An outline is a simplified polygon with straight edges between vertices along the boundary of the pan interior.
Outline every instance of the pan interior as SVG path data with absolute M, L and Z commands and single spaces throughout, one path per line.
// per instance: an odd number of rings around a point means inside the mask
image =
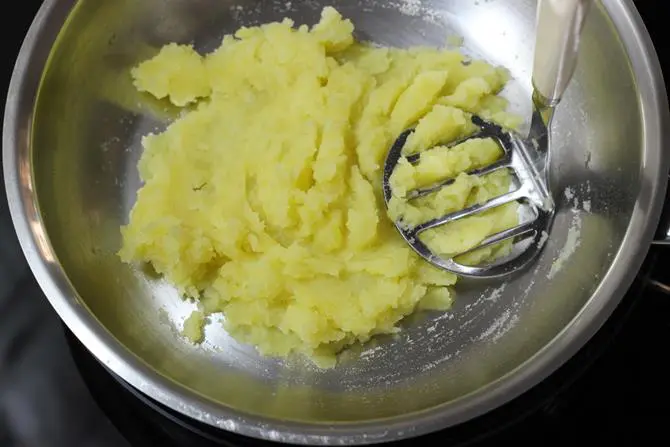
M 204 53 L 217 47 L 222 36 L 238 28 L 291 17 L 298 23 L 315 23 L 323 6 L 332 5 L 355 24 L 359 38 L 388 46 L 442 45 L 449 35 L 462 35 L 466 51 L 508 68 L 515 79 L 505 91 L 514 109 L 528 116 L 536 2 L 504 0 L 469 2 L 451 0 L 279 1 L 187 0 L 119 0 L 112 2 L 81 0 L 74 9 L 52 53 L 37 102 L 32 146 L 33 166 L 41 214 L 56 255 L 84 305 L 119 342 L 158 373 L 212 402 L 261 416 L 314 423 L 366 421 L 402 415 L 451 402 L 504 376 L 543 348 L 578 314 L 607 272 L 625 236 L 642 186 L 643 135 L 637 90 L 627 55 L 603 9 L 594 8 L 585 25 L 582 52 L 575 78 L 557 112 L 553 132 L 552 176 L 559 211 L 545 250 L 534 268 L 512 281 L 501 284 L 460 284 L 454 309 L 446 313 L 421 313 L 408 319 L 398 337 L 379 338 L 351 352 L 336 369 L 321 371 L 296 358 L 286 362 L 261 357 L 251 348 L 235 342 L 215 323 L 206 327 L 206 343 L 195 348 L 177 334 L 194 305 L 182 301 L 168 284 L 122 264 L 115 254 L 121 245 L 119 227 L 125 223 L 139 185 L 136 166 L 141 152 L 140 139 L 145 133 L 162 129 L 176 114 L 162 103 L 146 103 L 132 87 L 128 69 L 169 42 L 192 43 Z

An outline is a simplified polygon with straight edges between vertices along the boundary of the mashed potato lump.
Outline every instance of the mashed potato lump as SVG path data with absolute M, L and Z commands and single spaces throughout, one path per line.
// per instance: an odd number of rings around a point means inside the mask
M 305 354 L 321 367 L 334 366 L 337 353 L 350 344 L 397 331 L 399 320 L 418 309 L 448 310 L 453 300 L 450 288 L 458 278 L 422 262 L 395 230 L 381 198 L 381 168 L 390 145 L 404 129 L 416 126 L 405 147 L 406 152 L 416 152 L 463 137 L 474 130 L 469 117 L 472 112 L 512 127 L 516 119 L 505 112 L 506 102 L 496 95 L 508 79 L 506 71 L 478 60 L 470 61 L 458 51 L 430 48 L 395 49 L 354 42 L 352 23 L 328 6 L 315 26 L 294 27 L 292 20 L 241 29 L 225 37 L 219 49 L 202 57 L 191 46 L 170 44 L 131 71 L 136 89 L 189 108 L 163 132 L 144 136 L 139 171 L 143 182 L 127 226 L 122 227 L 123 244 L 120 255 L 124 262 L 147 262 L 186 297 L 197 301 L 200 311 L 188 319 L 184 333 L 196 342 L 202 340 L 203 315 L 223 312 L 226 330 L 241 342 L 253 344 L 264 355 Z M 414 223 L 508 190 L 510 178 L 504 171 L 480 179 L 462 172 L 500 157 L 499 147 L 487 140 L 474 140 L 451 148 L 439 147 L 413 166 L 403 158 L 393 176 L 394 197 L 388 211 L 392 218 Z M 496 230 L 516 222 L 516 210 L 510 205 L 428 232 L 424 240 L 445 255 L 471 247 Z M 447 176 L 456 177 L 455 183 L 436 194 L 411 203 L 403 198 L 408 190 Z M 478 258 L 493 256 L 501 247 L 476 252 Z

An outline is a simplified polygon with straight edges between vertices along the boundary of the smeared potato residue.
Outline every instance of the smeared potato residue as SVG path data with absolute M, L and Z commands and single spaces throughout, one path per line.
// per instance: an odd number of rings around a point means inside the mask
M 381 168 L 390 145 L 403 130 L 419 123 L 404 150 L 413 153 L 472 133 L 471 112 L 510 126 L 516 119 L 504 111 L 506 103 L 495 95 L 508 79 L 506 71 L 481 61 L 464 62 L 462 53 L 430 48 L 398 49 L 377 47 L 353 41 L 353 24 L 328 6 L 316 26 L 294 28 L 291 20 L 242 29 L 225 37 L 219 49 L 202 57 L 189 46 L 170 44 L 131 71 L 137 89 L 191 109 L 161 133 L 145 136 L 139 170 L 144 185 L 139 191 L 127 226 L 122 228 L 123 246 L 119 254 L 125 262 L 148 262 L 187 297 L 197 300 L 204 315 L 223 311 L 227 331 L 238 340 L 255 345 L 262 354 L 282 356 L 302 352 L 322 367 L 334 366 L 337 353 L 346 346 L 379 334 L 396 332 L 398 322 L 418 308 L 446 310 L 451 306 L 454 275 L 439 271 L 419 259 L 393 228 L 381 198 Z M 392 179 L 396 195 L 389 208 L 391 217 L 417 221 L 506 191 L 510 184 L 507 173 L 477 178 L 460 173 L 501 155 L 484 139 L 448 149 L 439 149 L 415 166 L 402 161 Z M 426 234 L 432 246 L 446 254 L 477 243 L 501 225 L 516 223 L 516 214 L 508 206 Z M 446 175 L 456 176 L 456 182 L 436 195 L 413 203 L 401 199 L 407 190 Z M 200 341 L 203 314 L 189 320 L 186 334 Z M 479 257 L 494 255 L 491 249 Z

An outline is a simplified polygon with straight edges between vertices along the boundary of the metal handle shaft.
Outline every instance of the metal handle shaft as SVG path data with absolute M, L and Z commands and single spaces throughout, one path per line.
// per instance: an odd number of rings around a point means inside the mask
M 593 0 L 539 0 L 538 4 L 536 28 L 536 38 L 532 81 L 536 92 L 542 99 L 546 106 L 555 106 L 560 100 L 571 79 L 576 65 L 580 36 L 586 14 Z

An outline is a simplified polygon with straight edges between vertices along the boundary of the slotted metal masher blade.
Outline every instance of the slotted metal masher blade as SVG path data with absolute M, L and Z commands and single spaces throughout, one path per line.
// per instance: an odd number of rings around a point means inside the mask
M 436 267 L 467 277 L 494 278 L 508 275 L 527 267 L 541 251 L 550 231 L 555 212 L 555 207 L 548 181 L 550 139 L 549 131 L 553 112 L 569 83 L 575 68 L 580 34 L 585 17 L 592 0 L 540 0 L 538 6 L 536 39 L 533 72 L 533 110 L 529 133 L 526 137 L 505 129 L 474 114 L 471 118 L 478 131 L 464 139 L 451 143 L 448 147 L 476 138 L 489 138 L 496 142 L 503 151 L 503 156 L 494 163 L 466 172 L 471 175 L 485 176 L 501 169 L 509 169 L 516 180 L 514 188 L 509 192 L 458 211 L 448 213 L 412 226 L 398 220 L 394 222 L 401 235 L 418 254 Z M 514 201 L 521 203 L 530 211 L 530 218 L 511 228 L 490 235 L 474 247 L 446 258 L 432 251 L 419 237 L 424 232 L 495 208 Z M 454 260 L 459 256 L 510 239 L 518 243 L 510 255 L 497 262 L 479 265 L 465 265 Z M 397 138 L 386 157 L 383 173 L 383 194 L 387 207 L 393 196 L 391 176 L 403 155 L 402 150 L 413 129 L 408 129 Z M 446 178 L 430 186 L 409 191 L 404 200 L 417 200 L 453 183 L 454 178 Z M 405 156 L 408 162 L 414 164 L 420 162 L 421 154 L 432 149 Z

